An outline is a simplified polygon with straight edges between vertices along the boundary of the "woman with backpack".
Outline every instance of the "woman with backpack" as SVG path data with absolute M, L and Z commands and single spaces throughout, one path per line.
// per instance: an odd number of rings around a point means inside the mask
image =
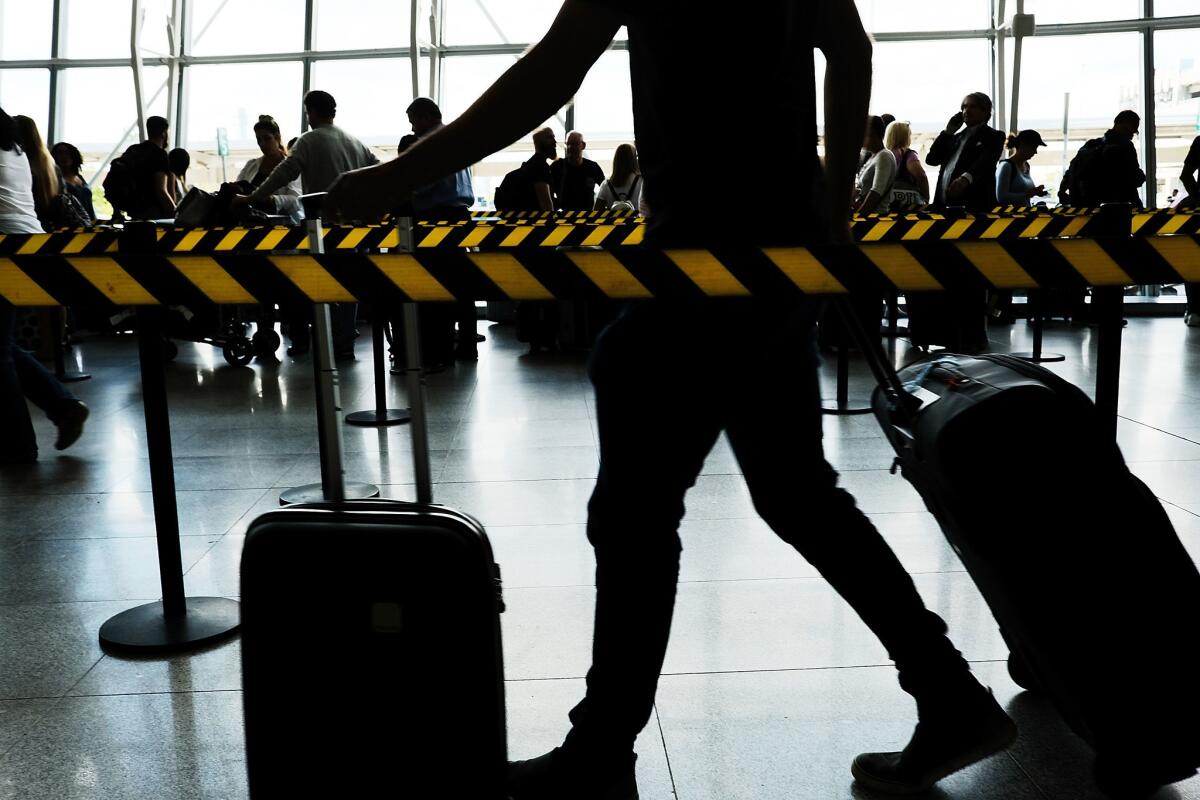
M 34 200 L 37 216 L 45 232 L 66 228 L 91 227 L 91 219 L 75 197 L 67 191 L 64 179 L 43 140 L 35 121 L 28 117 L 19 115 L 13 118 L 30 167 Z
M 87 214 L 90 221 L 94 222 L 96 217 L 91 186 L 87 182 L 82 175 L 82 167 L 83 157 L 79 150 L 73 144 L 66 142 L 59 142 L 51 147 L 50 152 L 64 178 L 66 190 L 76 199 Z
M 642 180 L 635 147 L 631 144 L 626 143 L 618 146 L 614 154 L 612 173 L 609 179 L 605 180 L 599 189 L 594 210 L 626 210 L 636 212 L 640 209 L 642 193 Z

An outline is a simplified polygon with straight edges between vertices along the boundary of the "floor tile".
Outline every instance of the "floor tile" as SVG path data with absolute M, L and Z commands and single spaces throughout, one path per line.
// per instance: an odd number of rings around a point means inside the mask
M 23 603 L 65 603 L 82 601 L 131 600 L 154 600 L 162 596 L 156 538 L 129 538 L 37 539 L 0 546 L 0 605 Z M 182 536 L 179 541 L 184 570 L 197 561 L 212 545 L 215 540 L 206 536 Z
M 862 668 L 665 676 L 658 687 L 658 709 L 679 797 L 699 800 L 785 800 L 807 798 L 871 800 L 878 796 L 854 785 L 849 769 L 855 754 L 866 750 L 899 750 L 911 735 L 916 715 L 912 700 L 898 688 L 891 668 Z M 1044 800 L 1042 796 L 1013 760 L 1001 753 L 942 781 L 932 797 L 977 800 Z
M 439 480 L 443 482 L 457 482 L 522 481 L 564 479 L 587 480 L 596 478 L 599 460 L 597 448 L 593 446 L 559 447 L 529 447 L 515 446 L 498 449 L 487 448 L 450 451 Z
M 583 696 L 586 687 L 583 680 L 539 681 L 510 681 L 506 683 L 509 758 L 515 760 L 536 757 L 559 745 L 569 728 L 568 712 Z M 638 757 L 636 771 L 639 793 L 642 800 L 675 800 L 667 758 L 656 714 L 638 738 L 635 747 Z
M 45 712 L 53 706 L 55 701 L 51 699 L 22 699 L 18 700 L 0 700 L 0 764 L 2 764 L 3 755 L 26 738 L 37 725 L 38 721 Z
M 96 798 L 126 798 L 133 800 L 168 797 L 180 800 L 240 800 L 247 797 L 240 692 L 193 692 L 173 694 L 64 698 L 42 717 L 36 729 L 0 761 L 0 798 L 18 800 L 80 800 Z
M 226 691 L 242 691 L 240 638 L 235 637 L 206 648 L 176 655 L 139 657 L 116 655 L 106 655 L 68 692 L 69 696 L 119 695 Z
M 45 511 L 43 520 L 29 528 L 40 538 L 120 538 L 153 537 L 156 533 L 152 494 L 148 492 L 96 494 L 57 498 L 52 504 L 40 497 L 28 498 L 24 501 Z M 176 505 L 180 534 L 187 536 L 220 537 L 265 493 L 260 489 L 233 490 L 177 491 Z
M 0 606 L 0 640 L 5 644 L 0 650 L 0 699 L 59 697 L 82 678 L 101 657 L 98 635 L 101 625 L 110 618 L 136 605 L 130 601 L 117 602 Z
M 434 497 L 437 502 L 465 512 L 479 519 L 486 526 L 581 524 L 586 522 L 586 505 L 594 484 L 594 478 L 586 480 L 557 480 L 471 483 L 439 483 L 434 488 Z
M 174 462 L 174 479 L 177 490 L 260 489 L 264 489 L 277 485 L 279 480 L 288 469 L 302 460 L 311 456 L 283 455 L 243 456 L 175 457 Z M 148 462 L 139 462 L 134 474 L 124 479 L 109 490 L 118 492 L 151 491 L 150 472 Z

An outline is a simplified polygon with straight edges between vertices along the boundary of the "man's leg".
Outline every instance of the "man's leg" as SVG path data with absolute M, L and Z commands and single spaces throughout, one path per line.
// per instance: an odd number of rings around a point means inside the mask
M 749 385 L 741 386 L 731 401 L 727 432 L 759 513 L 780 537 L 794 546 L 850 604 L 881 641 L 898 667 L 901 686 L 916 698 L 922 723 L 905 753 L 865 754 L 855 762 L 855 777 L 878 791 L 902 793 L 930 786 L 938 779 L 1009 744 L 1015 732 L 1011 722 L 969 672 L 968 665 L 946 636 L 945 622 L 925 607 L 909 575 L 849 493 L 837 487 L 837 473 L 824 458 L 817 372 L 803 363 L 792 370 L 781 368 L 800 359 L 780 353 L 747 372 Z
M 684 494 L 692 485 L 721 429 L 718 414 L 703 389 L 709 377 L 685 360 L 671 357 L 662 337 L 669 323 L 649 309 L 618 321 L 602 335 L 595 350 L 590 373 L 595 387 L 601 463 L 596 487 L 589 503 L 588 535 L 596 553 L 596 604 L 592 667 L 588 673 L 586 698 L 570 712 L 573 727 L 563 747 L 546 757 L 514 765 L 510 787 L 514 800 L 539 797 L 632 797 L 632 749 L 636 737 L 650 717 L 669 634 L 679 568 L 680 545 L 677 529 L 684 512 Z M 623 778 L 629 783 L 625 791 L 610 788 Z
M 30 353 L 18 347 L 11 347 L 10 351 L 21 386 L 28 399 L 45 412 L 58 429 L 55 447 L 60 450 L 67 448 L 77 440 L 82 433 L 84 423 L 89 415 L 88 407 L 80 401 L 45 367 Z

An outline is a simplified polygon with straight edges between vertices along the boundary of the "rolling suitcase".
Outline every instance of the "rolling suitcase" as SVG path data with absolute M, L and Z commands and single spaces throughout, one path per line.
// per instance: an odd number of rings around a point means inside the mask
M 872 398 L 875 413 L 897 454 L 896 465 L 919 492 L 991 608 L 1010 650 L 1010 672 L 1019 685 L 1047 694 L 1072 729 L 1093 746 L 1097 784 L 1113 798 L 1147 797 L 1160 786 L 1190 777 L 1200 763 L 1200 733 L 1189 722 L 1200 710 L 1198 619 L 1200 612 L 1200 576 L 1157 499 L 1128 469 L 1116 444 L 1103 431 L 1091 400 L 1076 387 L 1043 368 L 1009 356 L 989 355 L 974 357 L 942 354 L 886 376 Z M 1049 494 L 1049 503 L 1024 501 L 1020 490 Z M 874 362 L 877 378 L 885 368 Z
M 310 797 L 465 798 L 503 800 L 506 759 L 505 714 L 499 613 L 501 605 L 499 574 L 484 530 L 473 519 L 443 507 L 376 500 L 289 507 L 260 516 L 248 531 L 242 558 L 242 649 L 247 766 L 252 799 Z

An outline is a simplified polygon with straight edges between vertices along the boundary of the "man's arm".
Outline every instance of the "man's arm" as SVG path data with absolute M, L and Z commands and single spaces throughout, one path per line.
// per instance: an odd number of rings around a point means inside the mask
M 933 166 L 942 166 L 952 157 L 955 145 L 955 134 L 944 131 L 940 133 L 931 146 L 924 163 Z
M 824 93 L 825 115 L 825 185 L 834 241 L 850 242 L 848 214 L 858 162 L 864 120 L 867 115 L 871 85 L 872 44 L 863 27 L 853 0 L 825 0 L 815 15 L 814 44 L 824 53 L 827 63 Z
M 566 0 L 548 33 L 530 51 L 503 74 L 466 112 L 448 125 L 420 141 L 396 159 L 380 165 L 346 173 L 331 188 L 325 207 L 347 219 L 376 219 L 399 204 L 412 190 L 470 165 L 522 138 L 561 108 L 577 91 L 591 66 L 608 47 L 623 21 L 619 14 L 603 5 L 582 0 Z
M 541 212 L 551 212 L 555 210 L 555 205 L 550 188 L 550 184 L 546 182 L 535 182 L 533 186 L 539 205 Z
M 158 204 L 165 210 L 169 209 L 173 211 L 176 207 L 176 203 L 170 190 L 170 176 L 165 172 L 155 172 L 154 180 L 155 184 L 155 194 Z
M 269 176 L 249 195 L 249 202 L 259 203 L 294 181 L 301 175 L 305 156 L 304 140 L 302 138 L 291 153 L 273 169 Z

